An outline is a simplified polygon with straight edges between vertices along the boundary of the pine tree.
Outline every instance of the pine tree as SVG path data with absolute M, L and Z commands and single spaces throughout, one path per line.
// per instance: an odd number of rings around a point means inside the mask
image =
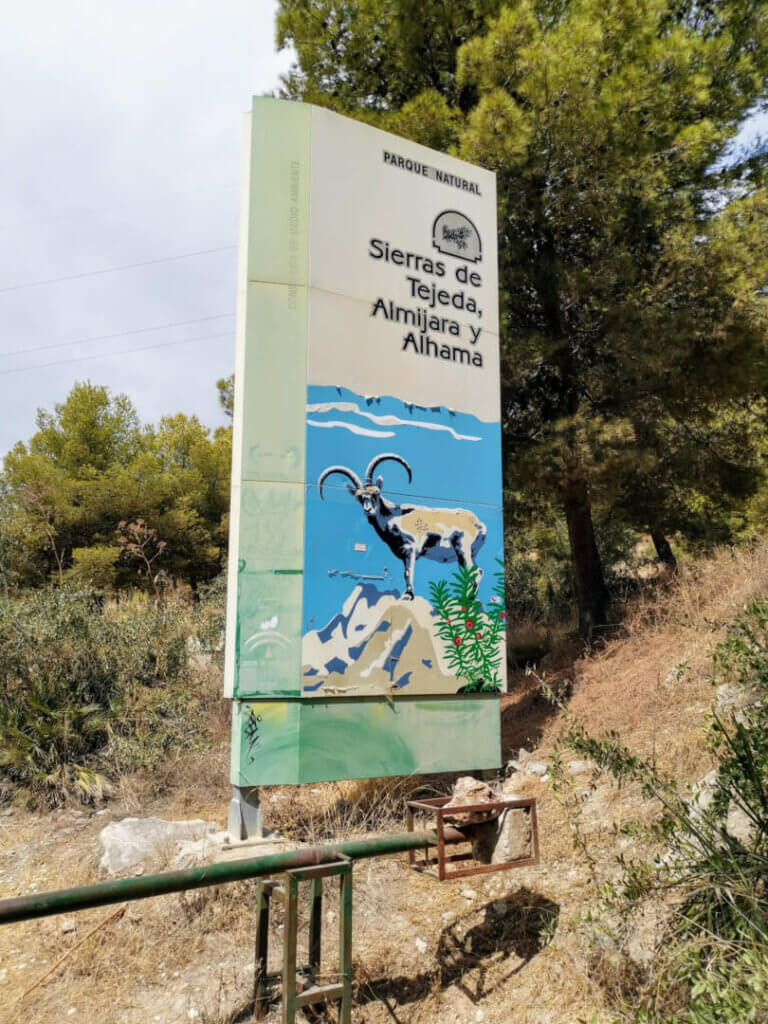
M 593 503 L 633 509 L 648 465 L 658 476 L 656 507 L 663 522 L 643 522 L 659 536 L 685 522 L 685 515 L 668 515 L 676 490 L 691 495 L 696 489 L 681 459 L 651 457 L 654 442 L 677 430 L 713 436 L 713 426 L 762 400 L 767 380 L 765 298 L 759 290 L 768 276 L 762 167 L 759 153 L 726 159 L 741 120 L 766 98 L 768 7 L 758 0 L 723 0 L 717 3 L 670 0 L 515 0 L 509 3 L 455 0 L 279 0 L 278 42 L 295 46 L 298 64 L 284 82 L 284 95 L 324 104 L 487 166 L 498 175 L 503 362 L 503 408 L 507 485 L 519 492 L 536 493 L 560 507 L 567 521 L 581 633 L 588 641 L 606 620 L 608 595 L 593 523 Z
M 70 579 L 96 586 L 135 584 L 138 576 L 119 539 L 118 524 L 143 522 L 164 545 L 163 569 L 170 577 L 186 579 L 193 587 L 221 571 L 226 545 L 231 453 L 231 427 L 220 428 L 212 433 L 193 416 L 179 415 L 164 417 L 156 427 L 142 426 L 127 396 L 113 395 L 105 388 L 86 382 L 75 385 L 66 400 L 50 411 L 41 410 L 37 417 L 37 430 L 28 443 L 18 443 L 6 456 L 0 482 L 3 497 L 2 550 L 13 553 L 13 564 L 2 571 L 15 582 L 33 584 Z

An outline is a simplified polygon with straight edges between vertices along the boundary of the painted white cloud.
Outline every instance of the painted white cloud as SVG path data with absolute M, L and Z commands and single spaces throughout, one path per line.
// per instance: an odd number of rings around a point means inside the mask
M 383 438 L 394 437 L 394 432 L 388 431 L 374 431 L 352 424 L 341 421 L 332 421 L 324 422 L 307 419 L 307 425 L 322 428 L 341 428 L 346 429 L 355 434 L 363 436 Z
M 407 426 L 436 431 L 447 431 L 457 440 L 475 442 L 482 441 L 481 437 L 477 436 L 459 434 L 451 427 L 441 424 L 435 424 L 417 420 L 408 420 L 392 415 L 377 415 L 361 410 L 354 402 L 329 402 L 325 403 L 307 404 L 307 413 L 323 413 L 333 411 L 346 412 L 364 417 L 380 426 Z M 380 434 L 375 436 L 394 436 L 391 434 Z M 319 423 L 313 425 L 325 425 Z

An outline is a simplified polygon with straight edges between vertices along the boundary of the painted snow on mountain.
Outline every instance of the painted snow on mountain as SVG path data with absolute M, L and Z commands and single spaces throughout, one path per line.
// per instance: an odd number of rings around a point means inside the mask
M 404 426 L 413 428 L 447 432 L 457 441 L 481 442 L 482 438 L 476 435 L 460 434 L 450 426 L 435 422 L 427 422 L 418 418 L 406 419 L 392 414 L 378 415 L 362 410 L 356 402 L 332 401 L 307 404 L 307 413 L 326 413 L 334 411 L 352 414 L 366 419 L 379 426 Z M 336 427 L 342 426 L 359 433 L 366 433 L 370 436 L 389 437 L 394 436 L 393 432 L 364 431 L 350 423 L 342 421 L 319 422 L 307 419 L 308 424 L 312 426 Z M 432 410 L 423 410 L 427 412 L 441 412 L 442 406 Z
M 436 637 L 432 607 L 425 599 L 417 596 L 411 601 L 402 600 L 397 590 L 380 591 L 374 584 L 364 583 L 355 587 L 344 603 L 341 612 L 332 618 L 324 628 L 305 633 L 302 646 L 303 693 L 317 695 L 373 695 L 415 692 L 420 694 L 456 692 L 461 684 L 447 667 L 441 652 L 441 641 Z

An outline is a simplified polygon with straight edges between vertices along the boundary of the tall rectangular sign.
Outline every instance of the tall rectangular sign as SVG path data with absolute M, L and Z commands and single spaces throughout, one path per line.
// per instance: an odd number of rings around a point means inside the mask
M 320 108 L 270 99 L 255 99 L 249 121 L 241 250 L 225 688 L 234 701 L 232 783 L 239 786 L 497 767 L 500 761 L 498 694 L 505 686 L 502 495 L 500 445 L 495 177 L 492 173 Z

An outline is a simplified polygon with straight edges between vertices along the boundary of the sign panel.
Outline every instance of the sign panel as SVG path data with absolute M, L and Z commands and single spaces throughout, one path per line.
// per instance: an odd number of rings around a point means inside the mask
M 267 99 L 254 100 L 246 149 L 246 196 L 242 226 L 226 673 L 226 693 L 237 701 L 233 722 L 233 783 L 244 785 L 498 766 L 499 758 L 498 694 L 505 686 L 503 552 L 500 439 L 495 176 L 489 172 L 317 107 Z

